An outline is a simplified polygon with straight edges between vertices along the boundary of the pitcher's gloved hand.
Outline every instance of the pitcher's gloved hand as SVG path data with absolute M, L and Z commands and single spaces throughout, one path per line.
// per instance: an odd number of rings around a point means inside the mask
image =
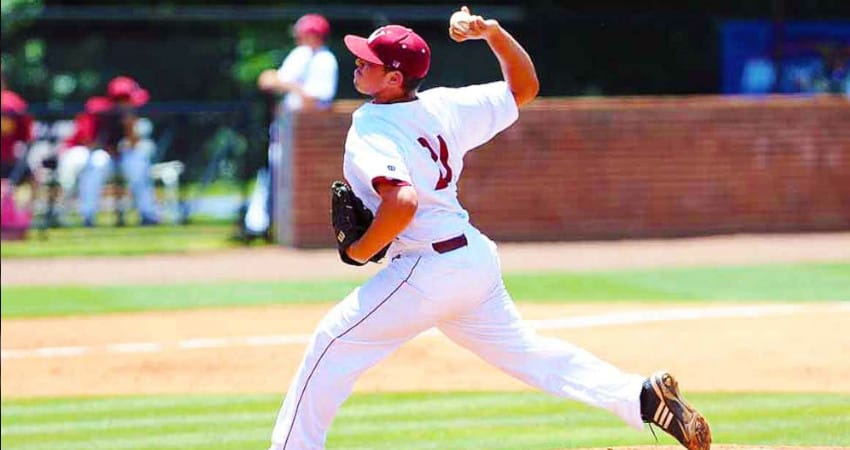
M 355 261 L 347 255 L 346 250 L 350 245 L 358 240 L 366 231 L 372 222 L 373 214 L 354 193 L 350 186 L 345 181 L 334 181 L 331 186 L 331 219 L 341 260 L 347 264 L 361 266 L 365 264 Z M 387 246 L 371 257 L 369 261 L 378 262 L 383 259 L 389 246 Z

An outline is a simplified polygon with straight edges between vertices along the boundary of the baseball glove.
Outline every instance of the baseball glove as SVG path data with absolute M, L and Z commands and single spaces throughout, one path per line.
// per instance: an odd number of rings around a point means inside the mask
M 350 186 L 345 181 L 334 181 L 331 186 L 331 219 L 337 243 L 340 258 L 344 263 L 357 266 L 365 265 L 350 258 L 346 253 L 346 249 L 366 232 L 373 220 L 373 214 L 354 193 Z M 387 246 L 369 259 L 373 262 L 378 262 L 383 259 L 389 246 Z

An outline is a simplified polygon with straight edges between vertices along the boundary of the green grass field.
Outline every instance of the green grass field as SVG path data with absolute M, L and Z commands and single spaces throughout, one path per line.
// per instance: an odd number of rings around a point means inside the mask
M 330 431 L 328 449 L 438 449 L 525 450 L 655 444 L 650 431 L 633 431 L 607 412 L 537 393 L 445 393 L 357 394 L 345 405 Z M 280 400 L 280 394 L 185 396 L 105 397 L 46 399 L 10 399 L 3 391 L 1 433 L 3 450 L 164 449 L 230 450 L 266 448 Z M 636 301 L 704 303 L 722 301 L 850 301 L 850 263 L 834 263 L 569 273 L 507 274 L 506 283 L 516 299 L 555 302 L 623 302 Z M 329 280 L 309 282 L 187 284 L 168 286 L 49 287 L 39 286 L 3 286 L 1 290 L 3 319 L 138 311 L 335 301 L 345 295 L 362 280 Z M 850 394 L 701 393 L 689 396 L 713 422 L 714 443 L 748 445 L 850 446 Z M 219 226 L 138 229 L 104 229 L 97 237 L 82 229 L 61 230 L 63 238 L 27 243 L 28 247 L 3 244 L 3 257 L 34 256 L 141 254 L 157 248 L 181 252 L 230 246 Z M 659 444 L 676 444 L 671 438 L 659 431 Z
M 356 395 L 344 405 L 332 428 L 328 441 L 328 449 L 370 450 L 393 449 L 438 449 L 525 450 L 626 445 L 652 445 L 655 441 L 648 430 L 638 431 L 629 428 L 609 413 L 536 393 L 420 393 Z M 278 395 L 245 395 L 241 396 L 165 396 L 2 401 L 2 448 L 21 450 L 50 449 L 54 450 L 127 449 L 237 450 L 266 448 L 279 401 Z M 714 442 L 755 445 L 850 446 L 850 395 L 734 394 L 694 394 L 690 399 L 699 404 L 709 418 L 715 422 Z M 663 432 L 659 436 L 659 444 L 676 444 Z
M 67 228 L 49 229 L 45 231 L 31 230 L 26 241 L 3 241 L 0 245 L 0 258 L 40 258 L 74 256 L 117 256 L 172 253 L 181 253 L 228 248 L 241 245 L 229 239 L 235 230 L 235 225 L 211 221 L 187 226 L 177 225 L 162 225 L 154 227 L 129 226 L 125 227 L 101 226 L 94 228 L 71 227 Z
M 580 273 L 508 274 L 505 278 L 508 289 L 518 301 L 685 301 L 823 301 L 850 300 L 850 263 L 833 263 L 714 268 L 666 269 Z M 13 286 L 0 288 L 3 318 L 102 313 L 213 307 L 260 305 L 333 301 L 340 299 L 359 284 L 359 280 L 324 280 L 308 282 L 255 282 L 138 286 Z

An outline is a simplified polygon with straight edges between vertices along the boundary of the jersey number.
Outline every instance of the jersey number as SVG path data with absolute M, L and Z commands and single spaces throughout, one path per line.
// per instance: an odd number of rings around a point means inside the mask
M 438 162 L 445 170 L 440 169 L 440 177 L 437 182 L 435 190 L 439 190 L 447 188 L 452 178 L 452 170 L 448 163 L 449 153 L 446 143 L 442 137 L 438 134 L 437 138 L 439 143 L 439 155 L 432 147 L 429 141 L 423 137 L 419 137 L 417 141 L 422 147 L 427 149 L 430 153 L 431 157 L 434 162 Z

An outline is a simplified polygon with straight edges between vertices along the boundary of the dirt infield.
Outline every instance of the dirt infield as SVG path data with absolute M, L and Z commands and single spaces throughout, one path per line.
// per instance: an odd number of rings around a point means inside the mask
M 213 252 L 132 257 L 98 257 L 43 259 L 3 259 L 0 282 L 3 286 L 20 285 L 55 285 L 70 284 L 85 285 L 182 283 L 214 280 L 219 282 L 226 281 L 295 280 L 368 276 L 381 268 L 373 264 L 360 268 L 340 264 L 335 250 L 297 250 L 273 247 Z M 850 261 L 850 232 L 830 233 L 756 235 L 734 235 L 658 240 L 528 243 L 499 244 L 504 272 L 527 271 L 589 270 L 755 264 L 790 262 Z
M 284 392 L 299 362 L 310 332 L 329 305 L 144 313 L 72 318 L 3 321 L 3 397 L 17 397 L 110 394 Z M 826 303 L 813 305 L 758 306 L 748 309 L 728 305 L 709 307 L 628 304 L 584 305 L 520 304 L 524 317 L 542 325 L 540 333 L 564 338 L 628 370 L 646 374 L 663 367 L 675 372 L 688 391 L 850 392 L 850 359 L 850 333 L 835 333 L 850 324 L 850 309 L 847 305 Z M 355 388 L 360 391 L 522 390 L 528 388 L 435 333 L 415 338 L 381 364 L 366 373 Z M 618 320 L 631 313 L 640 318 L 645 310 L 660 318 L 675 312 L 731 311 L 724 316 L 688 319 L 607 323 L 599 320 L 618 312 Z M 592 317 L 591 325 L 558 326 L 556 319 L 579 320 Z

